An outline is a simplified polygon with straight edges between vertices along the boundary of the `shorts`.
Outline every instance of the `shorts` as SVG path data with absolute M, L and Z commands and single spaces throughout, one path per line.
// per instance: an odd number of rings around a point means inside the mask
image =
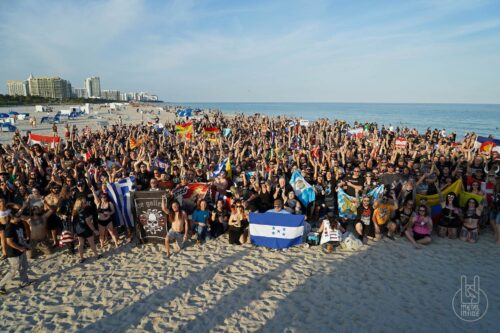
M 498 226 L 500 223 L 500 211 L 491 211 L 490 214 L 490 220 L 496 221 L 495 222 Z
M 179 243 L 180 245 L 184 240 L 184 234 L 182 233 L 171 230 L 169 232 L 168 230 L 167 236 L 169 239 L 173 239 Z
M 62 229 L 62 222 L 60 218 L 55 214 L 51 214 L 47 220 L 47 229 L 50 230 L 55 230 Z
M 369 237 L 374 238 L 375 236 L 375 228 L 373 222 L 369 222 L 371 223 L 367 225 L 360 221 L 359 221 L 354 224 L 361 224 L 363 229 L 362 235 L 366 237 Z
M 378 225 L 378 226 L 380 230 L 380 234 L 384 234 L 387 233 L 388 229 L 388 227 L 387 227 L 389 222 L 386 223 L 381 225 Z
M 52 250 L 47 239 L 42 239 L 44 240 L 30 240 L 30 250 L 27 251 L 27 255 L 28 259 L 30 259 L 34 258 L 35 253 L 40 252 L 41 252 L 45 255 L 47 255 L 52 254 Z
M 413 233 L 413 237 L 415 241 L 417 241 L 421 239 L 424 239 L 426 237 L 430 237 L 430 235 L 428 234 L 421 234 L 414 231 Z

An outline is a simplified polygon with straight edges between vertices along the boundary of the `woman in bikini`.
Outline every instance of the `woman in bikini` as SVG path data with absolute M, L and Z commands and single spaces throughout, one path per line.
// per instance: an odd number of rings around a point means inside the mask
M 442 208 L 442 216 L 438 223 L 438 233 L 439 237 L 447 237 L 451 239 L 457 238 L 457 231 L 460 226 L 461 222 L 461 211 L 458 205 L 458 201 L 457 196 L 454 192 L 449 192 L 446 197 L 446 199 L 442 198 L 441 204 Z
M 410 220 L 409 224 L 406 229 L 405 234 L 409 241 L 418 249 L 422 248 L 422 245 L 427 245 L 431 243 L 432 221 L 428 214 L 427 206 L 423 205 L 418 206 L 417 214 L 413 216 Z
M 105 248 L 104 247 L 106 236 L 106 230 L 110 234 L 116 247 L 118 247 L 118 236 L 115 229 L 114 229 L 112 217 L 115 212 L 114 204 L 110 202 L 108 195 L 104 192 L 102 192 L 98 195 L 93 187 L 91 185 L 91 189 L 94 197 L 94 201 L 97 208 L 97 214 L 98 212 L 97 221 L 101 248 Z
M 229 218 L 229 231 L 228 229 L 229 237 L 229 244 L 241 245 L 240 239 L 242 235 L 244 230 L 248 224 L 248 218 L 244 210 L 243 205 L 241 201 L 236 201 L 234 205 L 234 209 Z
M 462 228 L 460 234 L 460 239 L 468 242 L 473 243 L 477 242 L 478 238 L 478 229 L 481 218 L 482 210 L 483 207 L 474 199 L 472 198 L 467 201 L 467 205 L 464 209 L 464 220 Z
M 6 239 L 4 235 L 4 233 L 6 226 L 9 221 L 9 218 L 11 213 L 10 209 L 7 208 L 6 202 L 4 198 L 0 198 L 0 239 L 2 251 L 2 260 L 7 258 L 6 246 Z

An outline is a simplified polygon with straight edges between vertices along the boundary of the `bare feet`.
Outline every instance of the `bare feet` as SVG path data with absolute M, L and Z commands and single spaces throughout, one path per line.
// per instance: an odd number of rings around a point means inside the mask
M 422 245 L 418 244 L 415 244 L 415 248 L 418 249 L 422 249 L 423 248 Z

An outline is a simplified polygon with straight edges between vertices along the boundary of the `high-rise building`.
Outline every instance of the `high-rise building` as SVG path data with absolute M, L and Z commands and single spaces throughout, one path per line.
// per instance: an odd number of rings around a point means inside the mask
M 28 96 L 29 94 L 29 90 L 28 81 L 16 80 L 8 80 L 7 83 L 7 87 L 8 95 L 15 96 Z
M 102 99 L 113 100 L 117 101 L 121 100 L 120 91 L 116 90 L 102 90 L 101 95 Z
M 59 77 L 41 77 L 35 78 L 30 73 L 30 77 L 28 78 L 29 94 L 33 96 L 38 96 L 50 98 L 70 98 L 72 93 L 71 85 L 69 81 L 62 79 Z
M 85 88 L 87 92 L 87 96 L 90 98 L 96 98 L 101 97 L 101 91 L 100 78 L 98 77 L 89 77 L 91 78 L 86 78 L 84 82 L 84 88 Z
M 85 88 L 73 88 L 73 96 L 77 98 L 88 98 L 87 91 Z

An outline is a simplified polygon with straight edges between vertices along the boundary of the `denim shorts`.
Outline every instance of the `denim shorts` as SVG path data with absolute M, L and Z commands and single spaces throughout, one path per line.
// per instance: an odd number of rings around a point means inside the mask
M 499 223 L 500 225 L 500 211 L 491 211 L 490 214 L 490 220 L 494 220 L 498 226 Z

